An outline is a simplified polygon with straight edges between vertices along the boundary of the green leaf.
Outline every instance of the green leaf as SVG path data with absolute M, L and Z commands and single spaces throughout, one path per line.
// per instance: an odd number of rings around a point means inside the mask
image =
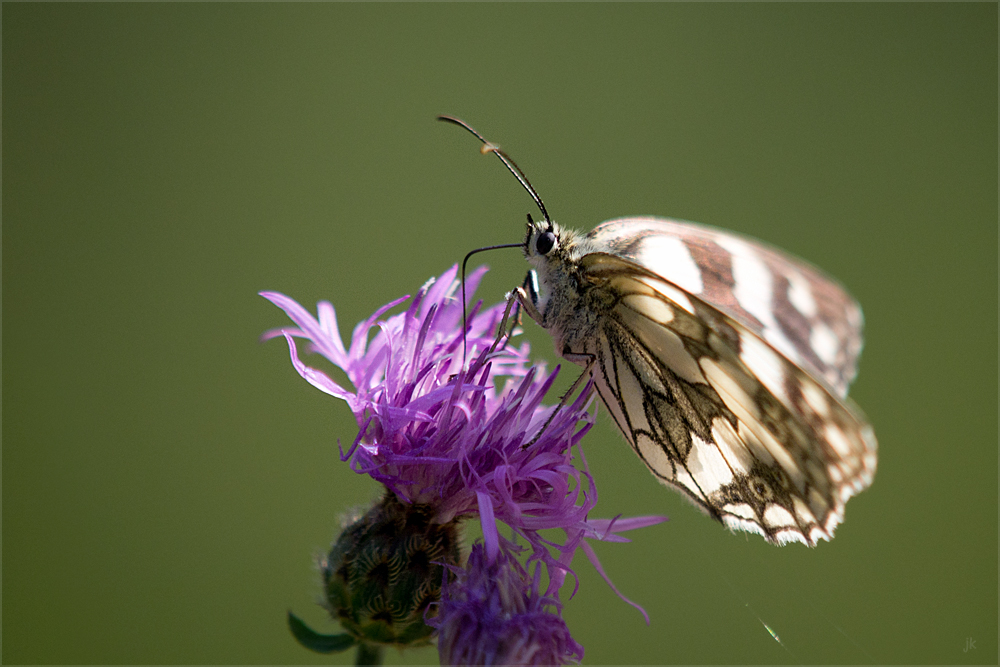
M 348 634 L 330 635 L 325 635 L 317 633 L 310 628 L 301 620 L 289 611 L 287 617 L 290 630 L 295 638 L 302 646 L 319 653 L 330 653 L 343 651 L 357 644 L 355 638 Z

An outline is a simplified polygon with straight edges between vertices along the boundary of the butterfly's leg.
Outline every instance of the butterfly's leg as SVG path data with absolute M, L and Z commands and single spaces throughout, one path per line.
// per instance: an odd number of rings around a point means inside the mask
M 522 446 L 523 450 L 536 442 L 541 436 L 559 411 L 565 407 L 574 393 L 578 390 L 585 380 L 589 380 L 591 376 L 591 372 L 596 362 L 596 356 L 588 354 L 573 354 L 569 355 L 564 355 L 568 360 L 576 362 L 585 361 L 586 365 L 583 371 L 570 388 L 562 397 L 559 403 L 539 431 L 529 442 Z
M 537 307 L 538 296 L 537 277 L 534 271 L 530 271 L 526 276 L 525 280 L 522 286 L 515 289 L 510 293 L 517 299 L 519 306 L 524 312 L 541 326 L 545 327 L 544 318 Z
M 514 321 L 516 325 L 521 325 L 522 300 L 533 304 L 537 304 L 538 296 L 538 281 L 536 272 L 530 269 L 527 273 L 520 289 L 517 294 L 513 291 L 506 295 L 507 299 L 515 298 L 518 302 L 513 313 Z M 537 306 L 535 311 L 537 314 Z
M 541 324 L 543 319 L 536 305 L 538 298 L 538 282 L 536 273 L 532 270 L 527 273 L 522 286 L 508 293 L 505 298 L 507 302 L 502 320 L 498 330 L 497 337 L 489 352 L 493 352 L 503 340 L 504 345 L 512 337 L 514 326 L 519 325 L 521 321 L 520 317 L 522 309 L 535 321 Z M 513 306 L 513 320 L 509 333 L 507 329 L 507 323 L 512 313 Z
M 523 286 L 509 292 L 506 296 L 507 303 L 501 323 L 498 329 L 497 337 L 489 352 L 493 352 L 503 340 L 504 346 L 513 334 L 513 327 L 520 323 L 520 316 L 522 309 L 533 319 L 541 325 L 542 317 L 535 305 L 537 301 L 537 279 L 532 271 L 526 276 Z M 513 307 L 513 322 L 508 333 L 507 325 L 512 313 Z
M 501 322 L 498 328 L 496 339 L 490 349 L 490 353 L 494 352 L 502 341 L 506 346 L 506 342 L 513 334 L 513 327 L 517 324 L 519 316 L 518 305 L 518 299 L 511 293 L 505 296 L 507 302 Z M 507 331 L 507 324 L 513 310 L 514 316 L 514 325 L 512 323 L 510 332 Z
M 527 271 L 519 294 L 519 301 L 531 304 L 531 311 L 533 319 L 541 325 L 540 313 L 537 309 L 537 305 L 539 300 L 539 283 L 537 273 L 534 269 Z

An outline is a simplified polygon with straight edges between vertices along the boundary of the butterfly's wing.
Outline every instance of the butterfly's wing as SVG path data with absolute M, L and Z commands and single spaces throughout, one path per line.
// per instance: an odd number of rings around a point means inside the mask
M 654 217 L 636 217 L 606 221 L 586 236 L 598 247 L 647 269 L 718 309 L 764 340 L 793 363 L 826 383 L 841 397 L 846 396 L 849 385 L 856 375 L 858 357 L 862 346 L 862 315 L 860 307 L 838 283 L 811 265 L 758 241 L 704 225 Z
M 843 518 L 845 501 L 872 483 L 876 465 L 876 440 L 861 410 L 781 354 L 760 332 L 629 260 L 600 252 L 585 255 L 578 264 L 595 302 L 614 305 L 604 310 L 598 335 L 588 339 L 582 352 L 595 360 L 594 373 L 600 395 L 629 443 L 657 478 L 679 490 L 728 527 L 759 533 L 775 544 L 799 541 L 813 546 L 821 539 L 831 539 L 834 528 Z

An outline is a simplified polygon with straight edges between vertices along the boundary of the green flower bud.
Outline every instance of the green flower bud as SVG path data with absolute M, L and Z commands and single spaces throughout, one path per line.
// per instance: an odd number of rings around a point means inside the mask
M 430 522 L 434 512 L 428 506 L 403 504 L 390 490 L 386 495 L 362 517 L 344 529 L 327 556 L 320 561 L 328 611 L 359 644 L 391 645 L 399 647 L 428 645 L 434 629 L 424 623 L 424 614 L 429 605 L 439 600 L 444 573 L 443 563 L 460 565 L 460 533 L 457 523 L 437 524 Z

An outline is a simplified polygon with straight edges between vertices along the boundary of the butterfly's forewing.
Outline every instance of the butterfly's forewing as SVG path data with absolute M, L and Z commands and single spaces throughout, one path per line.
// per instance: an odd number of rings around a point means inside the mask
M 601 224 L 585 237 L 613 256 L 626 259 L 656 274 L 721 311 L 762 338 L 790 361 L 825 382 L 841 397 L 846 396 L 849 384 L 854 379 L 862 343 L 861 329 L 863 321 L 860 307 L 837 283 L 814 267 L 760 242 L 707 226 L 661 218 L 639 217 L 612 220 Z
M 699 506 L 731 528 L 760 533 L 776 544 L 798 541 L 811 545 L 832 537 L 833 529 L 842 519 L 846 500 L 870 484 L 875 470 L 875 439 L 861 411 L 779 353 L 759 332 L 629 260 L 601 252 L 584 255 L 578 263 L 589 289 L 601 293 L 597 301 L 615 305 L 602 315 L 598 335 L 588 340 L 583 352 L 595 358 L 594 372 L 600 395 L 634 450 L 658 478 L 682 491 Z

